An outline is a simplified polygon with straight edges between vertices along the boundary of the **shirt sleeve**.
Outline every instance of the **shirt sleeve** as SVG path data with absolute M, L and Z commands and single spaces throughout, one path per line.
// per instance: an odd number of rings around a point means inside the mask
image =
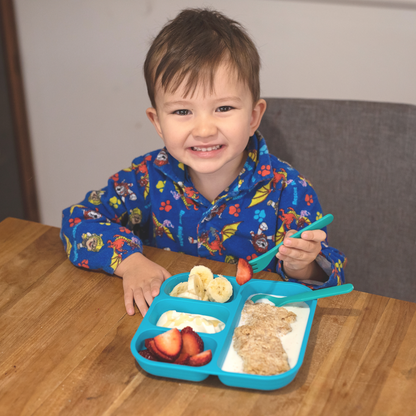
M 135 159 L 130 168 L 118 172 L 109 179 L 107 186 L 100 190 L 87 193 L 86 197 L 78 204 L 70 206 L 63 211 L 62 226 L 60 236 L 70 261 L 75 265 L 89 269 L 101 269 L 111 274 L 125 258 L 134 253 L 143 251 L 142 241 L 135 231 L 140 229 L 142 224 L 148 223 L 150 214 L 150 204 L 147 200 L 149 189 L 147 162 L 152 158 L 148 155 Z
M 280 235 L 282 241 L 287 231 L 291 229 L 298 231 L 303 228 L 321 218 L 323 215 L 322 209 L 317 196 L 309 181 L 299 175 L 298 177 L 287 182 L 286 187 L 282 192 L 279 207 L 278 230 L 277 235 Z M 282 267 L 282 261 L 278 260 L 276 268 L 276 272 L 286 281 L 302 283 L 314 289 L 322 288 L 344 284 L 345 282 L 344 267 L 346 264 L 346 259 L 343 253 L 328 245 L 328 233 L 326 227 L 322 229 L 327 233 L 327 237 L 325 241 L 321 243 L 321 250 L 316 260 L 318 264 L 325 272 L 328 276 L 327 282 L 307 281 L 298 280 L 286 276 Z

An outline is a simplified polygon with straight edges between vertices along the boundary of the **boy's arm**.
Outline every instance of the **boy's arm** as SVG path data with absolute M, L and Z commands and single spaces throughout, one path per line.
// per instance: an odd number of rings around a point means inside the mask
M 290 236 L 298 230 L 322 217 L 322 210 L 316 194 L 311 185 L 302 178 L 298 178 L 303 180 L 294 181 L 282 192 L 279 207 L 278 229 L 282 230 L 284 235 L 284 245 L 279 249 L 277 271 L 285 280 L 290 281 L 305 283 L 315 288 L 329 287 L 345 283 L 344 270 L 346 259 L 344 255 L 336 249 L 329 246 L 325 228 L 311 232 L 305 232 L 301 239 L 291 239 Z
M 145 258 L 142 253 L 143 249 L 142 242 L 139 237 L 132 232 L 131 228 L 143 225 L 151 226 L 150 204 L 148 200 L 149 182 L 146 164 L 150 159 L 146 156 L 135 160 L 131 168 L 121 171 L 110 178 L 107 186 L 101 190 L 88 193 L 83 201 L 64 210 L 62 224 L 61 237 L 69 259 L 74 265 L 90 269 L 101 269 L 111 274 L 115 274 L 123 278 L 123 285 L 126 309 L 128 314 L 134 314 L 133 300 L 135 301 L 144 316 L 153 299 L 159 292 L 159 288 L 164 279 L 170 276 L 165 269 Z
M 90 269 L 102 269 L 112 275 L 120 262 L 134 252 L 142 253 L 142 241 L 126 226 L 129 220 L 129 211 L 138 206 L 143 206 L 143 194 L 137 185 L 136 173 L 132 170 L 121 171 L 110 178 L 106 187 L 98 191 L 89 192 L 83 201 L 64 210 L 62 224 L 61 235 L 68 257 L 74 265 Z M 121 190 L 123 186 L 129 190 L 126 192 Z M 143 207 L 141 209 L 141 217 L 144 217 Z

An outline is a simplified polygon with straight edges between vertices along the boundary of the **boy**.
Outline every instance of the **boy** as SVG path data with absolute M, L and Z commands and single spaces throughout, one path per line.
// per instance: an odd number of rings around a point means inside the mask
M 260 98 L 259 74 L 260 60 L 256 47 L 241 26 L 218 12 L 205 9 L 186 9 L 166 25 L 152 43 L 143 67 L 152 107 L 147 110 L 147 115 L 165 144 L 164 148 L 135 159 L 130 167 L 112 176 L 106 188 L 89 193 L 81 203 L 64 210 L 61 236 L 70 260 L 76 265 L 92 269 L 99 269 L 122 276 L 126 311 L 130 315 L 134 315 L 134 301 L 144 317 L 154 297 L 158 295 L 160 286 L 170 275 L 168 271 L 142 256 L 142 244 L 221 261 L 236 263 L 239 257 L 251 259 L 261 255 L 284 239 L 284 244 L 266 269 L 278 273 L 286 280 L 312 284 L 315 289 L 344 283 L 343 266 L 345 259 L 341 253 L 326 244 L 326 233 L 322 230 L 305 232 L 300 239 L 290 239 L 294 232 L 323 215 L 316 195 L 309 182 L 290 166 L 268 153 L 265 141 L 257 130 L 266 107 L 266 102 Z

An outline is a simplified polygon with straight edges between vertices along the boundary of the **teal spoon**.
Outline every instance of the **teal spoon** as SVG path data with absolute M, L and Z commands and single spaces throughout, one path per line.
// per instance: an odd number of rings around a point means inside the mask
M 251 266 L 254 274 L 255 273 L 259 272 L 268 266 L 270 262 L 277 253 L 280 247 L 283 243 L 283 241 L 274 247 L 264 254 L 251 260 L 248 262 Z M 309 230 L 318 230 L 323 228 L 328 225 L 332 222 L 334 218 L 332 214 L 327 214 L 327 215 L 303 228 L 291 236 L 291 238 L 301 238 L 302 233 Z
M 343 284 L 343 285 L 320 289 L 313 291 L 309 292 L 303 292 L 298 294 L 280 298 L 263 294 L 256 295 L 250 298 L 254 303 L 260 299 L 266 299 L 270 301 L 279 307 L 289 303 L 298 302 L 308 301 L 317 299 L 327 297 L 343 294 L 351 292 L 354 288 L 352 284 Z

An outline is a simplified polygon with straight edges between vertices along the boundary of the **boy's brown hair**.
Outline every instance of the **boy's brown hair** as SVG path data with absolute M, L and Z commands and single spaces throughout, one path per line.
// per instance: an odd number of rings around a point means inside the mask
M 149 97 L 154 108 L 156 108 L 155 99 L 155 88 L 160 79 L 161 85 L 164 91 L 175 92 L 187 76 L 185 95 L 192 94 L 197 86 L 201 81 L 212 90 L 215 73 L 219 65 L 225 61 L 229 66 L 231 70 L 235 70 L 238 78 L 247 85 L 251 92 L 254 104 L 260 99 L 260 84 L 259 80 L 260 58 L 257 49 L 245 30 L 238 22 L 230 19 L 218 11 L 207 9 L 185 9 L 177 17 L 166 24 L 154 40 L 148 52 L 144 65 L 144 73 Z

